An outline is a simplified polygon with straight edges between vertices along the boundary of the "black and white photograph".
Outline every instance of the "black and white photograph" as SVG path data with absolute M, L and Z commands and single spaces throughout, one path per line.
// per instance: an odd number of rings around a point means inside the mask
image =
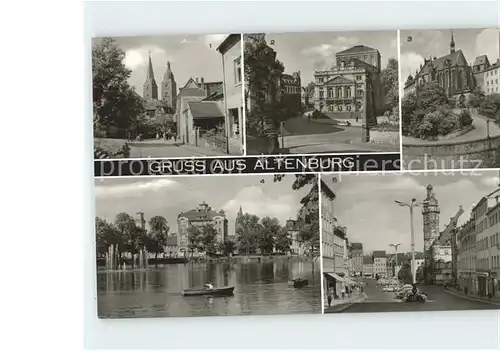
M 247 154 L 306 154 L 356 152 L 400 152 L 399 79 L 397 30 L 387 31 L 351 32 L 269 33 L 244 34 L 244 68 Z
M 500 223 L 500 180 L 498 171 L 466 172 L 453 174 L 449 172 L 356 174 L 344 175 L 321 174 L 322 265 L 324 278 L 325 313 L 388 312 L 478 310 L 500 309 L 500 243 L 499 239 Z
M 404 169 L 457 169 L 494 168 L 500 166 L 500 94 L 499 90 L 500 52 L 500 31 L 493 29 L 484 29 L 404 30 L 400 31 L 401 69 L 403 94 L 402 103 L 402 144 L 404 165 Z
M 281 175 L 221 176 L 96 179 L 96 219 L 97 301 L 99 318 L 175 317 L 280 314 L 322 313 L 318 193 L 317 175 Z
M 216 35 L 204 35 L 94 38 L 92 42 L 92 59 L 94 159 L 112 159 L 154 157 L 219 156 L 244 154 L 242 62 L 242 47 L 241 34 L 220 34 Z

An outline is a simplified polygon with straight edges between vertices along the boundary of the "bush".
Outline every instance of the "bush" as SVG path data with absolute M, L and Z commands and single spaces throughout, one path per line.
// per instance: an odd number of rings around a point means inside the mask
M 458 120 L 457 116 L 450 112 L 437 111 L 433 113 L 433 117 L 437 122 L 438 131 L 438 135 L 446 135 L 457 129 L 458 129 Z
M 465 110 L 462 110 L 459 116 L 459 124 L 460 128 L 464 128 L 469 126 L 472 125 L 473 120 L 468 110 L 464 109 Z

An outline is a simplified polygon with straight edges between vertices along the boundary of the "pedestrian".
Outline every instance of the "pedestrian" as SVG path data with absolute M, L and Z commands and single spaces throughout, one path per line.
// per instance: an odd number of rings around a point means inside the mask
M 329 293 L 327 297 L 328 303 L 328 307 L 331 307 L 332 297 L 331 293 Z

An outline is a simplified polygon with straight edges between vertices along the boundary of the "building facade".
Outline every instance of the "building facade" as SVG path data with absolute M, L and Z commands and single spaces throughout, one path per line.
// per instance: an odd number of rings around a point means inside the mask
M 320 71 L 315 71 L 314 109 L 329 115 L 336 119 L 356 118 L 361 120 L 364 127 L 363 141 L 369 141 L 369 127 L 377 124 L 376 117 L 380 108 L 382 92 L 381 77 L 381 57 L 378 50 L 362 45 L 357 45 L 336 54 L 336 61 L 330 70 Z
M 380 278 L 384 278 L 388 276 L 387 271 L 387 255 L 385 251 L 379 250 L 373 252 L 373 275 Z
M 361 276 L 363 271 L 363 247 L 362 243 L 351 243 L 350 248 L 350 259 L 351 265 L 350 263 L 351 268 L 350 270 L 353 275 L 357 276 Z
M 282 74 L 280 79 L 281 97 L 281 101 L 290 109 L 292 113 L 300 111 L 302 103 L 302 91 L 301 82 L 300 71 L 290 74 Z
M 299 237 L 301 229 L 301 222 L 297 220 L 290 219 L 286 221 L 285 227 L 288 233 L 290 241 L 290 255 L 303 255 L 306 253 L 306 249 L 303 244 Z
M 228 221 L 223 210 L 217 211 L 213 210 L 206 202 L 203 202 L 194 209 L 179 214 L 177 219 L 178 231 L 178 235 L 177 239 L 179 252 L 185 256 L 186 256 L 190 253 L 189 246 L 189 227 L 192 226 L 202 227 L 208 225 L 213 226 L 217 232 L 217 242 L 223 243 L 227 240 L 228 234 Z
M 477 278 L 475 274 L 476 266 L 476 237 L 475 230 L 476 226 L 475 219 L 471 214 L 471 218 L 457 230 L 457 260 L 458 264 L 457 271 L 457 278 L 459 286 L 463 289 L 467 289 L 471 293 L 476 292 Z
M 230 153 L 240 155 L 244 153 L 244 137 L 245 133 L 243 119 L 243 72 L 241 51 L 242 49 L 241 34 L 231 34 L 221 43 L 217 49 L 222 54 L 223 80 L 224 108 L 226 131 L 228 138 Z
M 498 59 L 493 65 L 489 65 L 482 73 L 483 77 L 482 84 L 482 91 L 487 95 L 497 94 L 500 93 L 498 79 L 499 81 L 500 63 L 500 59 Z
M 374 276 L 373 257 L 371 256 L 364 256 L 363 259 L 363 276 L 368 277 L 372 277 Z

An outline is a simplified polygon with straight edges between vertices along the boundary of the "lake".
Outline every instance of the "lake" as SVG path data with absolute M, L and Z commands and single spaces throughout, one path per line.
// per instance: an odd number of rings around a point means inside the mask
M 247 315 L 313 313 L 321 313 L 321 301 L 320 260 L 279 259 L 275 261 L 234 260 L 230 262 L 216 262 L 174 264 L 140 270 L 129 270 L 109 272 L 99 271 L 97 275 L 98 295 L 98 314 L 100 318 L 176 317 L 195 316 Z M 211 281 L 215 287 L 235 286 L 234 296 L 226 297 L 214 297 L 200 296 L 184 297 L 180 295 L 184 289 L 201 287 Z M 288 281 L 299 276 L 309 280 L 309 285 L 300 289 L 293 288 Z

